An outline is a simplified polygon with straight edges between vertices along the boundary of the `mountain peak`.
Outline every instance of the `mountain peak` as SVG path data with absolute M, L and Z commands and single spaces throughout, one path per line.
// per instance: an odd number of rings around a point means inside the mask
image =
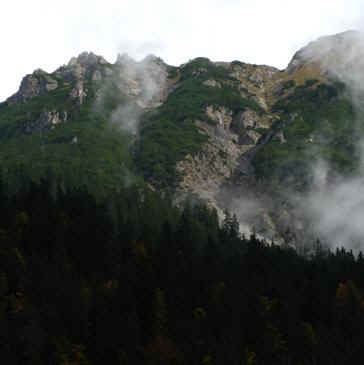
M 79 64 L 86 67 L 88 66 L 92 66 L 100 64 L 104 65 L 109 63 L 101 56 L 97 55 L 92 52 L 83 52 L 76 57 L 72 57 L 70 61 L 68 62 L 68 66 L 73 66 L 77 64 Z
M 130 57 L 128 53 L 124 53 L 120 54 L 120 52 L 117 56 L 117 58 L 115 64 L 121 65 L 124 64 L 135 63 L 135 60 L 131 57 Z
M 320 67 L 322 73 L 337 73 L 336 70 L 355 66 L 355 64 L 362 64 L 361 60 L 364 54 L 364 33 L 354 30 L 350 30 L 344 32 L 328 36 L 321 37 L 316 40 L 311 42 L 306 46 L 300 49 L 294 56 L 287 68 L 287 72 L 290 73 L 294 72 L 306 64 L 315 64 Z

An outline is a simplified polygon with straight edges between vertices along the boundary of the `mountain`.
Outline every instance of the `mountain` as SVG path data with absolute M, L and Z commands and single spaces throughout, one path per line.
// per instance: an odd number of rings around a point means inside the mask
M 104 194 L 134 183 L 147 185 L 152 189 L 172 194 L 177 204 L 187 196 L 204 200 L 223 216 L 224 208 L 236 213 L 243 232 L 254 232 L 277 242 L 296 245 L 317 235 L 311 215 L 303 203 L 311 198 L 316 179 L 316 166 L 324 161 L 329 170 L 326 184 L 357 173 L 360 167 L 359 145 L 363 129 L 360 119 L 361 81 L 363 38 L 359 32 L 346 32 L 341 34 L 321 38 L 298 51 L 285 70 L 263 65 L 247 64 L 239 61 L 213 62 L 206 58 L 196 58 L 178 67 L 167 65 L 159 58 L 151 55 L 138 63 L 126 55 L 119 55 L 114 65 L 92 53 L 83 53 L 51 73 L 37 70 L 23 78 L 18 92 L 0 104 L 0 158 L 1 174 L 10 191 L 16 191 L 28 182 L 51 176 L 61 187 L 86 186 L 93 194 Z

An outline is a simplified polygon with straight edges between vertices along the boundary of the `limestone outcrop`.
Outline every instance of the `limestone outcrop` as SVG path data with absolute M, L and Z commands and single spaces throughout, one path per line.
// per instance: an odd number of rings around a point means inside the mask
M 24 126 L 24 132 L 29 134 L 38 131 L 44 131 L 55 128 L 58 124 L 65 123 L 69 120 L 69 116 L 67 111 L 49 110 L 51 111 L 43 111 L 36 120 L 31 120 L 26 122 Z
M 40 95 L 45 94 L 50 91 L 57 89 L 58 85 L 58 81 L 53 77 L 42 70 L 38 69 L 32 74 L 25 76 L 22 81 L 18 92 L 9 98 L 7 99 L 7 103 L 12 104 L 19 102 L 24 102 L 31 99 L 36 96 Z

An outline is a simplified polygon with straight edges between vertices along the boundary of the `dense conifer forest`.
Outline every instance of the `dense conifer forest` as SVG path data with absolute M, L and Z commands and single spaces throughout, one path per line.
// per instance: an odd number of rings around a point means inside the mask
M 7 186 L 0 189 L 0 356 L 2 364 L 55 364 L 59 365 L 114 364 L 188 365 L 240 364 L 360 364 L 364 340 L 364 257 L 341 248 L 332 253 L 317 242 L 314 251 L 303 256 L 290 247 L 282 247 L 260 241 L 255 237 L 243 237 L 239 234 L 237 220 L 227 212 L 224 221 L 219 226 L 216 212 L 193 200 L 187 201 L 183 207 L 175 207 L 169 198 L 139 187 L 127 187 L 105 200 L 97 200 L 84 189 L 65 190 L 55 184 L 45 181 L 9 195 Z

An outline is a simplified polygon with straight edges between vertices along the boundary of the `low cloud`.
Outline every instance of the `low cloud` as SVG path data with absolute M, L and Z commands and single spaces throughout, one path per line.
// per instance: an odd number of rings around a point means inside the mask
M 166 86 L 167 75 L 167 71 L 166 67 L 162 61 L 154 56 L 149 56 L 139 62 L 136 61 L 125 54 L 118 56 L 117 60 L 114 66 L 115 71 L 112 80 L 107 80 L 100 91 L 97 103 L 97 107 L 102 107 L 105 103 L 106 95 L 110 95 L 110 88 L 112 93 L 116 93 L 119 95 L 112 95 L 118 99 L 121 101 L 111 113 L 110 122 L 119 127 L 121 131 L 134 135 L 137 135 L 140 119 L 143 113 L 149 109 L 157 107 L 161 104 Z
M 349 249 L 364 250 L 364 136 L 361 136 L 360 141 L 356 147 L 361 162 L 360 167 L 356 173 L 349 177 L 336 172 L 334 178 L 332 168 L 328 162 L 321 160 L 312 166 L 313 176 L 313 183 L 307 196 L 303 201 L 301 208 L 313 227 L 314 233 L 326 243 L 333 247 L 343 246 Z M 324 37 L 310 44 L 302 53 L 302 57 L 307 61 L 319 62 L 323 70 L 328 72 L 330 76 L 346 85 L 347 95 L 356 110 L 358 117 L 356 123 L 358 128 L 362 120 L 364 108 L 364 34 L 356 31 L 350 31 L 330 37 Z
M 362 170 L 355 176 L 348 178 L 341 176 L 336 177 L 335 182 L 329 182 L 329 177 L 330 169 L 328 165 L 321 161 L 314 168 L 314 183 L 305 203 L 302 207 L 312 223 L 316 234 L 320 238 L 326 243 L 333 247 L 343 246 L 347 248 L 356 250 L 364 248 L 364 171 Z

